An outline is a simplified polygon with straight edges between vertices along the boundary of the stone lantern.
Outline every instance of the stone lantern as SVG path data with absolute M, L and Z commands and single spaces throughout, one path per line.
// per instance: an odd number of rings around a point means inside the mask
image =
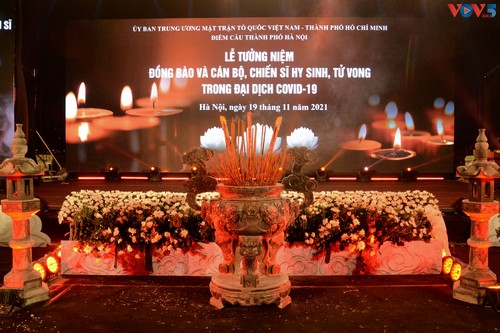
M 499 213 L 499 202 L 494 200 L 494 184 L 495 178 L 500 178 L 500 167 L 494 162 L 488 161 L 489 147 L 485 133 L 485 129 L 479 129 L 479 134 L 476 140 L 474 152 L 475 160 L 468 165 L 457 167 L 457 175 L 467 179 L 469 183 L 469 198 L 462 201 L 462 211 L 471 218 L 471 236 L 467 242 L 470 247 L 469 258 L 469 265 L 465 268 L 459 281 L 455 282 L 453 289 L 453 298 L 474 304 L 483 304 L 485 293 L 485 288 L 496 284 L 497 280 L 495 273 L 490 270 L 488 266 L 488 250 L 491 245 L 488 235 L 488 224 L 491 217 Z
M 7 199 L 1 201 L 2 211 L 12 218 L 12 239 L 8 244 L 12 248 L 13 268 L 4 278 L 4 284 L 2 288 L 17 292 L 21 307 L 48 300 L 49 292 L 47 285 L 43 283 L 40 274 L 32 268 L 32 248 L 34 243 L 30 231 L 30 217 L 40 210 L 40 201 L 34 195 L 33 178 L 44 174 L 43 167 L 37 164 L 32 159 L 24 157 L 27 151 L 26 139 L 21 124 L 17 124 L 11 149 L 14 157 L 4 160 L 0 165 L 0 176 L 6 176 Z

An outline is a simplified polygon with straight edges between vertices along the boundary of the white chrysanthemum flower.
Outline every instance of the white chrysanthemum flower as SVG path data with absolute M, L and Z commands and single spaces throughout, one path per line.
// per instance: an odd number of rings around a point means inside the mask
M 201 147 L 205 148 L 209 148 L 218 151 L 224 151 L 226 148 L 225 137 L 223 129 L 219 127 L 212 127 L 207 130 L 204 135 L 200 136 L 200 143 Z
M 290 136 L 287 136 L 287 147 L 291 148 L 296 147 L 304 146 L 312 150 L 317 148 L 318 137 L 314 135 L 314 132 L 310 129 L 303 127 L 301 127 L 296 129 L 291 132 Z

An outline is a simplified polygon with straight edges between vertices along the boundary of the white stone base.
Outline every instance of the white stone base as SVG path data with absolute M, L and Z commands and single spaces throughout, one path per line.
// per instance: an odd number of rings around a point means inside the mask
M 107 253 L 103 251 L 97 257 L 93 254 L 88 254 L 75 252 L 74 249 L 79 243 L 75 241 L 61 241 L 61 274 L 65 275 L 146 275 L 150 274 L 146 270 L 144 256 L 142 253 L 135 251 L 131 253 L 126 253 L 120 254 L 116 258 L 114 248 Z
M 224 303 L 228 303 L 233 305 L 252 306 L 267 304 L 277 304 L 279 308 L 283 308 L 292 302 L 289 294 L 292 287 L 287 275 L 283 273 L 269 276 L 259 275 L 259 282 L 257 287 L 242 287 L 240 283 L 240 275 L 225 274 L 221 273 L 217 273 L 212 276 L 210 285 L 210 289 L 212 296 L 210 304 L 219 309 L 224 308 Z
M 40 277 L 30 280 L 24 281 L 22 289 L 14 289 L 4 286 L 0 289 L 8 289 L 17 292 L 17 297 L 19 301 L 19 307 L 27 307 L 31 305 L 47 301 L 50 299 L 50 295 L 48 285 L 42 282 Z
M 145 267 L 145 261 L 144 254 L 136 252 L 122 254 L 115 260 L 114 251 L 104 252 L 98 257 L 92 254 L 78 253 L 73 250 L 77 243 L 76 241 L 62 241 L 62 274 L 69 275 L 145 275 L 168 276 L 212 276 L 218 272 L 218 267 L 222 260 L 222 254 L 216 243 L 200 244 L 201 248 L 196 254 L 190 253 L 171 253 L 167 255 L 154 251 L 152 258 L 152 271 L 148 272 Z M 441 242 L 433 240 L 429 243 L 418 241 L 407 243 L 403 246 L 398 246 L 388 243 L 383 244 L 373 257 L 364 252 L 363 259 L 366 265 L 366 273 L 380 275 L 425 274 L 439 274 L 441 270 Z M 281 271 L 289 276 L 324 275 L 352 275 L 356 267 L 358 252 L 332 252 L 328 264 L 325 258 L 325 254 L 315 255 L 312 249 L 299 245 L 290 247 L 286 245 L 277 252 L 276 262 L 281 265 Z
M 398 246 L 387 242 L 383 244 L 373 256 L 365 252 L 363 256 L 363 261 L 366 265 L 365 270 L 367 274 L 380 275 L 437 274 L 441 274 L 442 258 L 442 247 L 440 242 L 433 239 L 429 243 L 422 241 L 414 241 L 406 243 L 402 246 Z
M 281 271 L 294 276 L 317 275 L 351 275 L 356 267 L 356 262 L 358 253 L 346 251 L 338 252 L 332 252 L 328 263 L 324 252 L 316 256 L 313 249 L 299 245 L 295 245 L 293 246 L 285 246 L 278 252 L 276 262 L 281 265 Z
M 150 275 L 171 276 L 210 276 L 218 272 L 218 267 L 222 260 L 222 253 L 219 247 L 214 243 L 199 243 L 200 248 L 195 255 L 189 252 L 184 254 L 174 252 L 167 255 L 157 252 L 153 253 L 153 271 Z

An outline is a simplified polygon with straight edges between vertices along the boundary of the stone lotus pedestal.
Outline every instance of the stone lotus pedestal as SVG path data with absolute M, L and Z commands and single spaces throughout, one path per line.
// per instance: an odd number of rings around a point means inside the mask
M 221 197 L 203 203 L 201 212 L 204 219 L 214 227 L 216 242 L 221 249 L 224 261 L 219 265 L 219 271 L 213 275 L 210 285 L 210 289 L 212 296 L 210 303 L 217 308 L 222 308 L 224 302 L 242 305 L 256 305 L 276 303 L 281 308 L 287 306 L 291 301 L 289 294 L 291 286 L 287 273 L 281 272 L 281 267 L 276 261 L 276 254 L 283 245 L 284 241 L 284 231 L 295 219 L 300 211 L 298 203 L 292 204 L 280 196 L 284 185 L 279 184 L 272 186 L 232 186 L 218 185 L 217 189 Z

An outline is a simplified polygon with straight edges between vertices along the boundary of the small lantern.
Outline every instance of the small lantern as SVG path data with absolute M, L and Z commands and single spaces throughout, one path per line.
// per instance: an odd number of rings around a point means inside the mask
M 494 200 L 494 180 L 500 177 L 500 167 L 494 162 L 488 161 L 489 147 L 485 133 L 485 129 L 479 129 L 479 134 L 476 140 L 474 152 L 475 161 L 457 168 L 457 175 L 469 180 L 469 198 L 462 201 L 462 211 L 471 218 L 471 235 L 467 242 L 470 247 L 469 256 L 469 264 L 464 269 L 458 281 L 454 283 L 453 294 L 454 298 L 473 304 L 482 304 L 485 296 L 485 288 L 496 284 L 497 280 L 496 274 L 488 268 L 488 248 L 492 245 L 489 240 L 488 229 L 489 219 L 499 211 L 499 202 Z
M 476 141 L 474 152 L 475 160 L 467 165 L 463 166 L 457 168 L 457 175 L 465 178 L 469 180 L 469 201 L 476 202 L 494 202 L 494 184 L 495 178 L 500 178 L 500 168 L 496 163 L 488 161 L 489 150 L 488 149 L 489 145 L 485 133 L 485 129 L 479 129 L 479 134 Z
M 7 192 L 6 199 L 1 201 L 2 211 L 12 218 L 12 240 L 8 243 L 12 250 L 13 266 L 11 271 L 4 276 L 4 285 L 1 289 L 17 290 L 22 307 L 48 300 L 49 294 L 47 285 L 42 283 L 40 275 L 33 267 L 31 263 L 33 242 L 31 238 L 30 227 L 30 217 L 40 210 L 40 200 L 34 197 L 33 178 L 44 174 L 43 167 L 37 164 L 32 159 L 24 157 L 27 151 L 26 139 L 21 124 L 16 124 L 17 129 L 14 134 L 11 150 L 13 157 L 5 160 L 0 164 L 0 175 L 6 176 Z

